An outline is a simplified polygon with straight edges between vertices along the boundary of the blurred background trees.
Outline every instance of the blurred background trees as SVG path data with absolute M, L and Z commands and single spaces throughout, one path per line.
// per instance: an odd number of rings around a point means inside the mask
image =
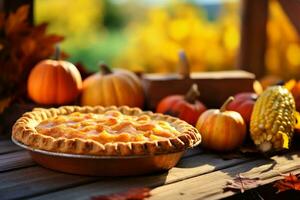
M 70 60 L 74 62 L 80 61 L 92 71 L 96 71 L 98 62 L 103 61 L 115 67 L 122 67 L 137 71 L 150 72 L 176 72 L 178 62 L 177 53 L 179 49 L 183 49 L 187 52 L 193 71 L 220 70 L 234 69 L 239 46 L 240 34 L 240 0 L 188 0 L 184 1 L 174 0 L 153 1 L 147 0 L 91 0 L 87 1 L 81 0 L 52 1 L 48 0 L 42 1 L 35 1 L 35 22 L 38 23 L 46 21 L 50 23 L 48 31 L 66 36 L 61 48 L 70 55 Z M 276 0 L 270 2 L 270 13 L 267 27 L 268 43 L 266 59 L 267 72 L 285 78 L 300 77 L 300 48 L 299 37 L 280 7 Z

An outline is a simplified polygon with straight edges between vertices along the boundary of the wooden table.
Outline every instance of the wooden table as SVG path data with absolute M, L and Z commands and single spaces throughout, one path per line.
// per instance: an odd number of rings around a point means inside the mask
M 285 155 L 279 156 L 275 156 L 270 159 L 257 159 L 253 157 L 225 160 L 215 154 L 206 153 L 197 148 L 188 151 L 181 160 L 176 167 L 172 169 L 168 172 L 150 175 L 133 177 L 118 177 L 112 178 L 80 176 L 61 173 L 49 170 L 35 164 L 31 159 L 28 153 L 18 147 L 8 140 L 0 141 L 0 199 L 62 199 L 90 199 L 90 197 L 99 195 L 125 191 L 130 188 L 143 187 L 149 187 L 153 188 L 150 199 L 162 199 L 166 200 L 171 199 L 182 199 L 186 200 L 193 199 L 218 199 L 228 197 L 237 193 L 230 191 L 224 192 L 223 189 L 227 181 L 231 179 L 240 173 L 246 177 L 261 177 L 261 184 L 267 184 L 280 178 L 279 173 L 287 173 L 289 172 L 300 173 L 300 163 L 299 152 L 291 152 Z

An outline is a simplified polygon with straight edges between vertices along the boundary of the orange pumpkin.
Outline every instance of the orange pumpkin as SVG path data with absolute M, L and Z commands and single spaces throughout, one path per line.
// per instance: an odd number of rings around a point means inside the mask
M 82 105 L 96 105 L 109 106 L 114 105 L 119 106 L 126 105 L 132 107 L 138 107 L 142 108 L 144 104 L 144 94 L 141 82 L 139 78 L 133 73 L 129 71 L 125 70 L 118 69 L 111 71 L 106 65 L 102 64 L 100 67 L 100 72 L 94 74 L 85 79 L 83 83 L 83 88 L 81 102 Z
M 246 126 L 242 117 L 238 112 L 232 111 L 227 111 L 226 108 L 227 104 L 235 98 L 231 97 L 223 104 L 220 110 L 218 109 L 210 109 L 204 112 L 199 118 L 197 122 L 196 127 L 201 134 L 202 138 L 202 146 L 206 148 L 218 151 L 228 151 L 232 150 L 236 148 L 242 144 L 246 136 Z
M 50 105 L 55 104 L 57 105 L 70 103 L 75 101 L 80 92 L 82 88 L 82 81 L 81 76 L 79 72 L 75 66 L 71 63 L 66 61 L 60 60 L 45 60 L 40 62 L 34 67 L 30 73 L 28 80 L 27 86 L 28 94 L 31 99 L 37 103 L 41 104 Z
M 199 117 L 206 109 L 205 105 L 198 100 L 197 99 L 200 94 L 198 90 L 197 84 L 193 84 L 189 91 L 188 92 L 185 96 L 181 95 L 174 95 L 168 96 L 162 99 L 159 103 L 157 107 L 156 112 L 167 114 L 177 117 L 183 120 L 184 120 L 192 125 L 195 125 Z

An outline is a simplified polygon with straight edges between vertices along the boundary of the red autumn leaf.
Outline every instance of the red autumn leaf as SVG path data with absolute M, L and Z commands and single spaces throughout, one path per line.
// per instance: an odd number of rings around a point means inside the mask
M 9 15 L 5 25 L 5 31 L 6 35 L 9 35 L 14 34 L 20 31 L 21 30 L 25 30 L 27 26 L 26 20 L 28 16 L 29 8 L 29 6 L 27 5 L 23 5 L 14 13 L 12 13 Z
M 91 197 L 91 200 L 142 200 L 145 198 L 150 197 L 150 188 L 133 188 L 135 189 L 131 189 L 125 192 L 113 194 L 106 195 L 102 195 L 93 197 Z
M 239 174 L 233 179 L 227 181 L 227 183 L 225 187 L 225 189 L 234 190 L 240 190 L 242 194 L 245 190 L 254 188 L 260 185 L 259 180 L 259 178 L 250 178 L 244 177 Z
M 32 30 L 31 36 L 34 37 L 34 36 L 43 35 L 46 33 L 46 28 L 47 30 L 48 23 L 42 23 L 40 24 L 35 26 Z
M 46 33 L 47 25 L 46 23 L 34 26 L 28 23 L 29 6 L 25 5 L 20 7 L 14 13 L 0 13 L 0 28 L 4 34 L 0 35 L 0 64 L 1 68 L 0 79 L 0 100 L 12 95 L 19 96 L 26 94 L 26 80 L 32 68 L 40 61 L 51 57 L 54 53 L 56 44 L 64 39 L 62 36 L 52 34 L 50 35 Z
M 282 192 L 288 190 L 296 190 L 300 191 L 300 181 L 299 176 L 293 175 L 295 174 L 290 173 L 289 175 L 282 175 L 283 177 L 283 179 L 275 182 L 273 186 L 277 188 L 278 189 L 277 193 Z
M 21 49 L 23 53 L 24 56 L 28 56 L 32 55 L 32 52 L 33 54 L 36 48 L 36 44 L 37 45 L 35 40 L 31 38 L 26 38 L 21 45 Z

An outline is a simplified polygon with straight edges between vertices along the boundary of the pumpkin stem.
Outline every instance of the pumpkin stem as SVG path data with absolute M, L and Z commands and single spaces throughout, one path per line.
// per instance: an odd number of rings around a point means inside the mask
M 183 78 L 186 79 L 190 78 L 190 67 L 186 54 L 184 50 L 180 50 L 178 54 L 179 58 L 179 74 L 182 75 Z
M 199 93 L 198 85 L 194 83 L 190 88 L 188 92 L 186 94 L 184 98 L 187 102 L 192 103 L 192 104 L 195 103 L 196 99 L 200 96 L 200 91 Z
M 112 72 L 112 70 L 105 64 L 100 64 L 100 71 L 102 75 L 105 75 L 113 73 Z
M 55 60 L 59 60 L 61 55 L 61 51 L 60 46 L 58 43 L 55 47 L 54 58 Z
M 232 96 L 230 96 L 223 104 L 220 109 L 220 112 L 222 112 L 226 111 L 227 107 L 227 106 L 230 102 L 234 100 L 234 97 Z

